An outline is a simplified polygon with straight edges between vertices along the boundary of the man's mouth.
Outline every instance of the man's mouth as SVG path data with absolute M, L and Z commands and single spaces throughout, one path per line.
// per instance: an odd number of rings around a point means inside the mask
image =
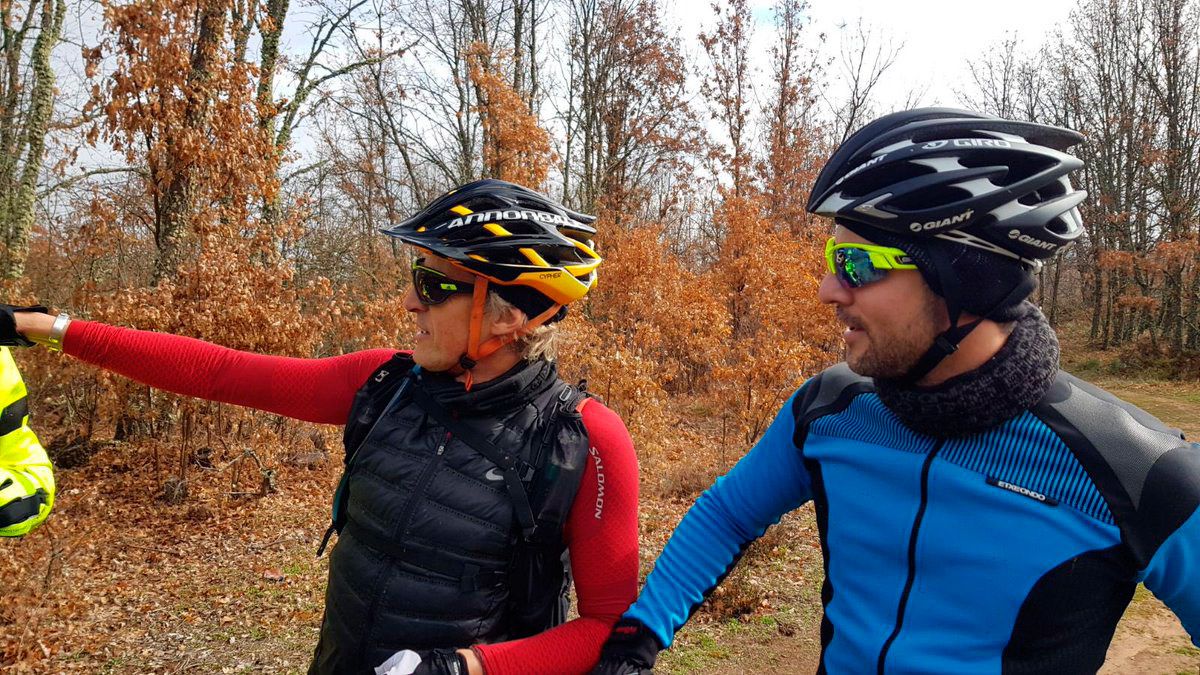
M 840 313 L 837 314 L 837 319 L 846 326 L 846 332 L 865 332 L 865 330 L 860 322 L 851 316 Z

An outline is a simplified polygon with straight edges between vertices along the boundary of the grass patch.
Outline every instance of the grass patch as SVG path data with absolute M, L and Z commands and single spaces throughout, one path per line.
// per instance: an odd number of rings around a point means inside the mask
M 666 673 L 685 673 L 702 672 L 711 668 L 714 663 L 729 659 L 729 649 L 719 646 L 716 638 L 707 634 L 691 635 L 692 631 L 684 630 L 678 636 L 669 654 L 659 671 Z
M 1200 657 L 1200 648 L 1189 646 L 1183 646 L 1175 649 L 1173 653 L 1191 657 Z

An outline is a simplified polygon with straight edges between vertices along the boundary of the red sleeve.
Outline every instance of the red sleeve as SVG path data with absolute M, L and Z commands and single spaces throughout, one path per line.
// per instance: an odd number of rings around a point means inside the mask
M 589 672 L 598 660 L 601 647 L 609 635 L 612 626 L 636 597 L 638 567 L 638 466 L 631 439 L 623 423 L 617 415 L 597 401 L 591 399 L 583 409 L 583 418 L 589 434 L 591 456 L 564 530 L 564 535 L 569 548 L 580 617 L 532 637 L 503 643 L 475 646 L 488 675 L 564 675 Z
M 76 358 L 159 389 L 199 398 L 250 407 L 310 422 L 345 424 L 356 392 L 376 368 L 395 354 L 395 350 L 378 349 L 319 359 L 309 359 L 262 355 L 230 349 L 196 339 L 161 333 L 123 328 L 81 320 L 72 320 L 64 339 L 64 350 Z

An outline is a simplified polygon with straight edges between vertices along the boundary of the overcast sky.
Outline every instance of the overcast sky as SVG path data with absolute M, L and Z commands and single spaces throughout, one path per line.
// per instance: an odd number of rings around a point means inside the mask
M 842 24 L 853 26 L 860 16 L 880 35 L 898 45 L 904 45 L 896 62 L 879 88 L 880 105 L 885 108 L 900 105 L 913 90 L 926 92 L 920 103 L 930 105 L 962 105 L 953 90 L 963 88 L 969 79 L 966 63 L 1010 34 L 1015 34 L 1028 48 L 1040 45 L 1044 38 L 1067 19 L 1075 0 L 1002 0 L 998 2 L 980 2 L 966 0 L 810 0 L 813 33 L 827 33 L 827 54 L 836 55 L 843 32 L 837 28 Z M 665 0 L 672 22 L 681 27 L 682 36 L 694 43 L 694 35 L 714 22 L 709 3 L 702 0 Z M 750 0 L 758 26 L 761 59 L 764 66 L 768 57 L 772 16 L 772 0 Z
M 882 112 L 899 108 L 912 92 L 923 92 L 919 105 L 963 105 L 954 92 L 968 87 L 967 62 L 1014 33 L 1028 48 L 1033 49 L 1066 20 L 1078 0 L 1002 0 L 993 3 L 964 0 L 809 0 L 810 25 L 805 28 L 809 36 L 826 33 L 825 55 L 837 56 L 842 37 L 850 32 L 861 17 L 882 41 L 904 46 L 877 90 L 877 111 Z M 715 23 L 710 0 L 659 0 L 664 7 L 663 18 L 669 33 L 677 27 L 682 48 L 690 63 L 702 68 L 707 61 L 695 36 Z M 756 23 L 753 53 L 760 70 L 756 79 L 763 84 L 760 95 L 768 95 L 769 53 L 773 40 L 773 0 L 749 0 Z M 60 97 L 60 106 L 71 100 L 78 105 L 83 100 L 82 69 L 76 47 L 56 49 L 56 64 L 61 84 L 71 95 Z M 308 38 L 302 34 L 313 10 L 293 2 L 286 49 L 296 54 L 306 49 Z M 69 25 L 67 32 L 75 42 L 94 43 L 100 17 L 94 7 Z M 831 102 L 845 100 L 844 87 L 837 79 L 839 64 L 830 67 L 827 97 Z M 113 162 L 108 152 L 84 151 L 83 163 L 91 167 Z M 308 130 L 302 128 L 293 141 L 302 155 L 309 145 Z M 286 77 L 279 78 L 281 88 L 288 86 Z

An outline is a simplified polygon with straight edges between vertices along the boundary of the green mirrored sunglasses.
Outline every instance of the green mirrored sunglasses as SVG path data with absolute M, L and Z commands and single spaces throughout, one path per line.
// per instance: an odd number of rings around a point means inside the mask
M 825 254 L 829 273 L 834 274 L 846 288 L 858 288 L 883 279 L 889 270 L 913 270 L 918 269 L 911 257 L 905 252 L 899 249 L 869 244 L 853 243 L 837 243 L 834 237 L 830 237 L 826 243 Z
M 412 282 L 419 301 L 423 304 L 429 306 L 440 304 L 450 299 L 453 295 L 472 293 L 474 289 L 474 283 L 455 280 L 437 270 L 424 265 L 424 258 L 416 258 L 412 267 Z

